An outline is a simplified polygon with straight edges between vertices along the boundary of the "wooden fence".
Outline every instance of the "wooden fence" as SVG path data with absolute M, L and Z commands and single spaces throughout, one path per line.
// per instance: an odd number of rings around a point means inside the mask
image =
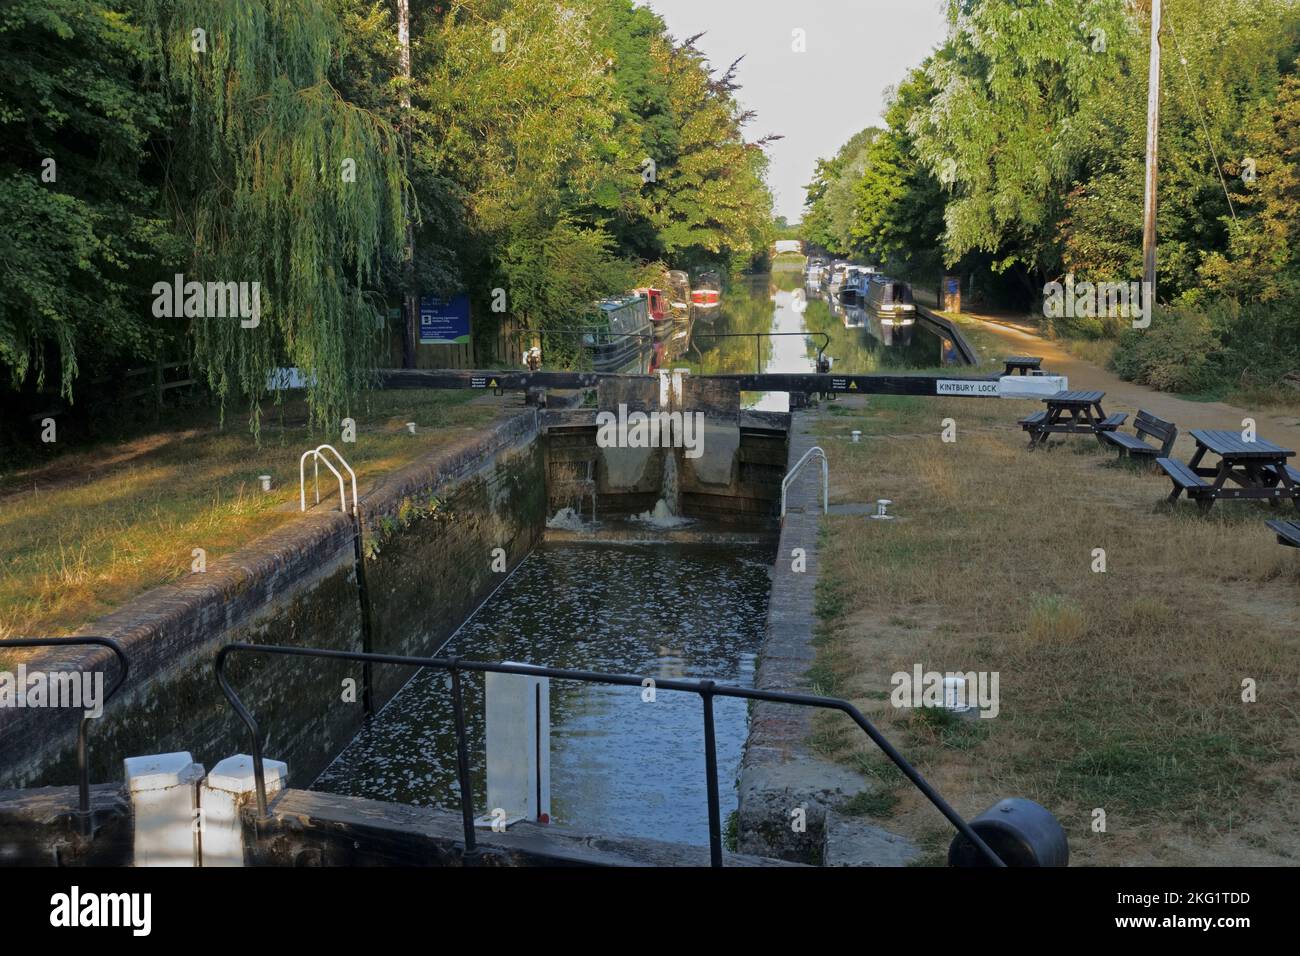
M 524 366 L 523 355 L 529 344 L 527 335 L 519 332 L 520 326 L 516 319 L 508 316 L 499 318 L 494 316 L 471 322 L 477 333 L 469 344 L 417 344 L 415 368 L 422 369 L 516 368 Z M 387 352 L 388 368 L 400 368 L 403 364 L 403 330 L 400 322 L 390 322 Z M 495 330 L 484 335 L 483 327 L 495 324 Z

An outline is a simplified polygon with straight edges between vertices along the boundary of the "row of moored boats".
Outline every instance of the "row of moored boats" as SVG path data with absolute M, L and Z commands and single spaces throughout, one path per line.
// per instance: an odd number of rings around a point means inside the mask
M 811 256 L 804 267 L 804 282 L 809 288 L 821 292 L 847 306 L 854 306 L 910 324 L 914 319 L 916 309 L 911 288 L 908 283 L 881 274 L 874 266 L 857 264 L 842 260 L 829 261 Z
M 606 299 L 596 304 L 584 323 L 582 344 L 589 354 L 593 371 L 632 374 L 652 373 L 682 354 L 689 343 L 691 329 L 695 321 L 710 321 L 721 307 L 722 295 L 721 276 L 715 271 L 701 271 L 693 277 L 682 269 L 664 272 L 659 285 L 632 290 L 628 295 Z

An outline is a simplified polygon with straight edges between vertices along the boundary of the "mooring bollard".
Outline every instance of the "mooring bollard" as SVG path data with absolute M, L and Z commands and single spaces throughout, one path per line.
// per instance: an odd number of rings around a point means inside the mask
M 198 855 L 200 820 L 197 787 L 204 774 L 202 765 L 194 762 L 189 751 L 125 758 L 124 771 L 132 805 L 134 824 L 134 867 L 167 866 L 192 867 L 199 865 Z
M 413 435 L 416 434 L 416 422 L 407 422 L 406 425 L 409 434 Z
M 944 709 L 960 714 L 968 713 L 972 708 L 968 701 L 966 680 L 962 677 L 943 677 L 943 705 Z
M 877 512 L 869 517 L 875 520 L 892 520 L 896 517 L 887 513 L 887 509 L 893 502 L 889 499 L 878 499 L 876 503 L 877 505 Z
M 859 430 L 853 430 L 851 433 L 851 439 L 853 443 L 860 443 L 862 432 Z
M 272 475 L 261 475 L 258 480 L 260 481 L 263 492 L 267 492 L 271 491 Z

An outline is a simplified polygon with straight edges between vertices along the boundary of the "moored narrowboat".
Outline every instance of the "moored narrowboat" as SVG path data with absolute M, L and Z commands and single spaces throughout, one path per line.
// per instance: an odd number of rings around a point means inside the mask
M 668 299 L 662 290 L 652 287 L 634 289 L 635 294 L 646 297 L 648 311 L 656 340 L 661 340 L 667 336 L 671 327 Z
M 593 371 L 606 373 L 645 374 L 649 369 L 653 352 L 653 324 L 650 316 L 648 299 L 639 293 L 627 297 L 606 299 L 596 304 L 586 324 L 591 329 L 582 335 L 583 346 L 590 357 Z
M 667 273 L 668 299 L 668 305 L 674 321 L 684 321 L 689 318 L 691 303 L 691 287 L 690 278 L 687 272 L 680 270 L 672 270 Z
M 880 275 L 871 275 L 867 288 L 866 306 L 872 311 L 883 316 L 892 317 L 895 321 L 910 322 L 914 320 L 916 310 L 910 285 L 905 282 Z
M 694 287 L 691 292 L 691 298 L 692 308 L 698 317 L 708 315 L 718 309 L 721 303 L 721 281 L 717 272 L 707 271 L 699 274 L 694 283 Z

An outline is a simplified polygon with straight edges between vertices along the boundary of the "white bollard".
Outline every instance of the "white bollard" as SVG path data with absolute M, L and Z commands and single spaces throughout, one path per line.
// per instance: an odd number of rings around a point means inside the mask
M 241 867 L 245 865 L 241 809 L 245 804 L 257 800 L 253 762 L 251 755 L 240 754 L 222 760 L 210 772 L 200 788 L 202 865 L 206 867 Z M 286 762 L 263 759 L 267 798 L 287 786 L 288 772 Z
M 199 816 L 197 812 L 197 786 L 204 773 L 202 765 L 195 763 L 188 751 L 155 755 L 126 758 L 123 763 L 132 805 L 134 824 L 134 865 L 138 867 L 151 866 L 169 866 L 192 867 L 198 865 Z
M 969 702 L 966 679 L 960 677 L 943 677 L 943 708 L 961 714 L 969 712 L 972 708 Z
M 477 826 L 499 830 L 519 821 L 550 819 L 549 678 L 488 672 L 485 676 L 485 728 L 487 759 L 487 813 L 476 821 Z

